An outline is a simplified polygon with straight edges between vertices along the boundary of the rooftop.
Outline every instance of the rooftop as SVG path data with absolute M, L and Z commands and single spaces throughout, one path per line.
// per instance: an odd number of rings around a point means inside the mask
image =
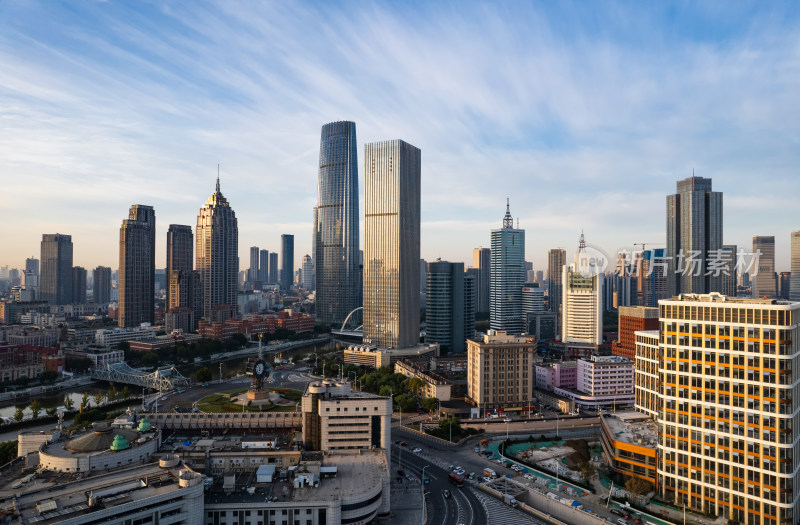
M 612 438 L 618 441 L 631 444 L 644 446 L 655 449 L 657 445 L 658 436 L 657 423 L 649 416 L 645 414 L 633 411 L 629 411 L 603 415 L 602 419 L 609 429 Z

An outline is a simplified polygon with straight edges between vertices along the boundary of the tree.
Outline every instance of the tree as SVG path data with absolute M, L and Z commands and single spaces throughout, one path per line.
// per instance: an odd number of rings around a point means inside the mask
M 378 395 L 384 397 L 388 397 L 392 395 L 392 389 L 388 385 L 384 385 L 382 386 L 381 386 L 378 392 Z
M 56 416 L 57 412 L 57 407 L 50 407 L 45 410 L 47 416 L 51 417 Z
M 80 405 L 80 412 L 82 412 L 85 410 L 89 408 L 89 394 L 86 390 L 82 395 L 82 399 Z
M 38 418 L 42 410 L 42 407 L 41 402 L 36 399 L 34 399 L 31 403 L 29 407 L 33 416 L 34 420 Z
M 20 422 L 23 420 L 24 414 L 24 409 L 21 407 L 17 407 L 14 413 L 13 417 L 16 422 Z
M 424 387 L 425 383 L 422 379 L 418 378 L 409 378 L 404 381 L 404 387 L 408 390 L 414 395 L 418 395 L 422 389 Z
M 121 399 L 128 399 L 131 397 L 131 393 L 129 387 L 125 385 L 122 390 L 120 396 Z
M 626 480 L 625 487 L 626 491 L 638 497 L 642 496 L 649 493 L 653 489 L 650 483 L 639 478 L 635 477 L 630 477 Z
M 208 367 L 202 367 L 196 371 L 195 376 L 197 381 L 201 383 L 205 383 L 209 382 L 212 378 L 212 373 Z
M 53 383 L 57 380 L 59 375 L 57 371 L 53 370 L 47 370 L 42 372 L 39 376 L 39 380 L 43 383 Z
M 119 397 L 118 391 L 114 383 L 113 385 L 113 382 L 107 394 L 109 402 L 113 402 L 117 400 Z
M 407 394 L 402 394 L 395 397 L 395 404 L 400 412 L 410 412 L 416 409 L 416 400 L 413 395 Z
M 10 461 L 17 457 L 18 445 L 16 440 L 0 443 L 0 465 L 4 465 Z
M 450 436 L 458 436 L 461 432 L 460 422 L 459 418 L 455 417 L 449 417 L 442 419 L 439 423 L 439 427 L 441 431 L 440 435 L 444 438 L 448 440 Z
M 145 352 L 141 359 L 141 365 L 148 367 L 156 367 L 159 363 L 159 358 L 157 354 L 153 352 Z
M 106 395 L 102 392 L 97 392 L 94 396 L 95 405 L 98 407 L 104 403 Z
M 63 403 L 65 408 L 70 412 L 73 408 L 74 404 L 72 400 L 69 395 L 65 395 Z
M 439 403 L 439 399 L 435 397 L 423 399 L 421 403 L 421 407 L 425 410 L 429 412 L 433 412 L 438 409 Z
M 585 461 L 580 464 L 579 467 L 582 476 L 585 482 L 589 481 L 591 477 L 595 475 L 596 470 L 593 464 L 589 461 Z

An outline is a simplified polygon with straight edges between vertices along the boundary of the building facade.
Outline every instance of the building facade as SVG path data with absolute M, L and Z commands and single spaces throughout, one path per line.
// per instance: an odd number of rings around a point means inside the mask
M 718 252 L 723 247 L 723 204 L 722 193 L 712 191 L 712 179 L 693 176 L 676 182 L 677 192 L 666 197 L 667 232 L 667 247 L 666 254 L 668 266 L 668 296 L 684 293 L 706 293 L 721 290 L 721 275 L 708 271 L 711 255 Z
M 358 172 L 356 126 L 354 122 L 341 121 L 327 124 L 322 127 L 320 147 L 317 202 L 313 232 L 313 262 L 316 275 L 316 311 L 319 321 L 328 324 L 341 324 L 351 311 L 361 306 L 360 293 L 362 280 L 359 262 L 360 258 Z
M 420 209 L 421 153 L 419 149 L 401 140 L 365 144 L 365 231 L 363 295 L 364 299 L 363 322 L 364 343 L 383 348 L 401 348 L 417 346 L 419 340 L 420 310 Z
M 281 234 L 281 259 L 280 280 L 279 284 L 281 290 L 285 292 L 291 290 L 294 283 L 294 235 L 288 234 Z
M 661 372 L 663 365 L 663 360 L 660 352 L 659 341 L 659 329 L 634 331 L 635 349 L 634 369 L 635 373 L 635 410 L 649 415 L 655 419 L 658 415 L 658 410 L 660 398 L 660 392 L 662 381 Z
M 217 178 L 215 191 L 200 210 L 197 219 L 196 233 L 195 266 L 199 273 L 202 292 L 202 317 L 211 320 L 212 310 L 222 305 L 235 312 L 237 301 L 238 283 L 238 224 L 234 211 L 220 190 L 219 178 Z
M 534 378 L 533 360 L 536 350 L 535 340 L 530 337 L 514 335 L 503 331 L 490 330 L 481 340 L 468 340 L 468 401 L 481 409 L 492 409 L 508 407 L 528 406 L 533 398 Z
M 541 312 L 545 311 L 545 307 L 544 288 L 539 287 L 538 283 L 526 283 L 522 289 L 522 314 L 527 318 L 527 314 L 537 312 Z
M 525 282 L 525 231 L 514 227 L 508 201 L 502 228 L 492 230 L 491 235 L 490 313 L 490 327 L 494 330 L 500 330 L 515 334 L 519 334 L 525 331 L 525 321 L 522 311 L 522 288 Z
M 562 340 L 565 344 L 576 343 L 581 344 L 598 345 L 602 343 L 603 312 L 602 302 L 603 292 L 603 277 L 598 267 L 592 265 L 585 250 L 585 241 L 582 233 L 578 251 L 575 255 L 575 263 L 569 266 L 563 266 L 562 289 L 563 293 L 562 302 Z
M 256 246 L 250 247 L 249 258 L 250 265 L 249 267 L 247 280 L 250 284 L 249 288 L 254 289 L 255 285 L 254 283 L 259 280 L 259 267 L 260 249 Z
M 72 300 L 72 279 L 73 247 L 71 235 L 55 234 L 43 234 L 41 245 L 41 266 L 39 299 L 53 305 L 69 304 Z
M 559 248 L 549 250 L 548 257 L 548 301 L 549 309 L 559 315 L 561 315 L 562 293 L 562 272 L 566 262 L 566 250 Z
M 193 255 L 194 247 L 194 238 L 191 226 L 185 225 L 170 224 L 168 228 L 166 250 L 166 265 L 165 270 L 167 283 L 166 284 L 166 290 L 165 311 L 169 309 L 172 302 L 170 298 L 172 291 L 169 284 L 171 280 L 171 273 L 174 271 L 192 271 L 194 267 Z
M 425 340 L 426 344 L 438 343 L 443 353 L 453 353 L 464 352 L 466 348 L 467 331 L 465 311 L 466 299 L 464 268 L 463 263 L 453 263 L 438 260 L 426 264 L 427 271 L 426 318 L 426 331 Z M 474 316 L 472 332 L 474 334 Z
M 72 267 L 72 285 L 73 293 L 71 302 L 74 304 L 85 304 L 87 301 L 87 271 L 84 267 L 77 266 Z
M 657 330 L 659 326 L 658 315 L 658 308 L 639 306 L 633 307 L 620 307 L 618 310 L 618 339 L 612 346 L 612 351 L 614 355 L 621 355 L 633 361 L 636 354 L 636 339 L 635 332 L 645 330 Z
M 99 266 L 93 270 L 93 302 L 97 304 L 107 304 L 110 302 L 111 290 L 111 268 Z
M 260 250 L 259 259 L 259 266 L 258 279 L 261 283 L 265 284 L 269 284 L 269 251 L 265 250 Z
M 660 302 L 660 344 L 663 362 L 658 424 L 662 430 L 659 439 L 659 491 L 664 499 L 677 505 L 739 523 L 772 524 L 796 522 L 799 480 L 797 448 L 800 443 L 795 422 L 797 417 L 796 374 L 800 349 L 800 304 L 760 299 L 734 299 L 715 294 L 688 294 Z
M 755 236 L 753 239 L 753 254 L 755 254 L 757 265 L 757 271 L 752 276 L 752 297 L 757 298 L 767 298 L 769 299 L 777 297 L 777 287 L 775 271 L 775 240 L 774 236 Z
M 790 269 L 791 273 L 790 282 L 790 300 L 795 301 L 800 301 L 800 231 L 793 231 L 790 236 Z
M 155 212 L 151 206 L 139 205 L 132 205 L 129 211 L 129 219 L 123 220 L 120 230 L 119 257 L 119 298 L 118 323 L 120 327 L 131 327 L 138 326 L 142 323 L 154 323 L 155 317 Z
M 302 280 L 300 284 L 303 289 L 307 291 L 311 291 L 315 290 L 315 270 L 312 258 L 309 254 L 303 256 L 301 268 L 301 274 Z
M 491 248 L 473 248 L 473 262 L 472 266 L 476 271 L 476 281 L 477 313 L 485 314 L 489 314 L 489 307 L 491 268 Z

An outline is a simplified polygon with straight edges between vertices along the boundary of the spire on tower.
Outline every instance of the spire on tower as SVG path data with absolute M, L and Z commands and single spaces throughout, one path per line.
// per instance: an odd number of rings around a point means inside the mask
M 503 228 L 513 228 L 513 219 L 510 213 L 510 201 L 507 197 L 507 207 L 505 215 L 503 219 Z
M 579 241 L 579 246 L 578 251 L 581 252 L 585 251 L 586 245 L 583 231 L 582 229 L 581 235 Z
M 220 193 L 220 189 L 219 170 L 219 163 L 218 166 L 218 172 L 216 182 L 216 192 L 219 193 Z

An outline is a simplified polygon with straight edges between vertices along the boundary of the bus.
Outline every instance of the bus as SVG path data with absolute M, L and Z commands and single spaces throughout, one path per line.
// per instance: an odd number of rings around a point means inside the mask
M 463 485 L 463 478 L 454 473 L 450 473 L 449 475 L 449 479 L 450 483 L 451 483 L 457 487 L 462 487 Z

